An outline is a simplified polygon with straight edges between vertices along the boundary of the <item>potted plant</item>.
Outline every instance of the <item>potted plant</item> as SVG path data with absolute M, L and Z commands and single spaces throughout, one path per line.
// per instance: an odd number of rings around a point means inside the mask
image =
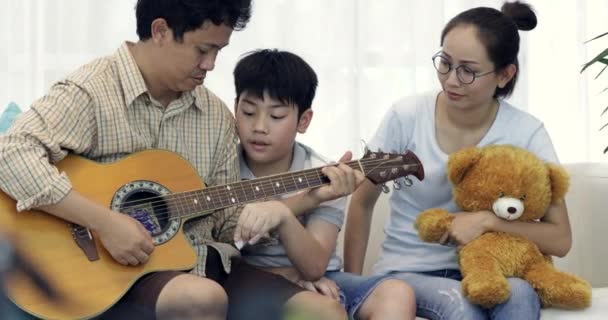
M 597 79 L 608 67 L 608 47 L 588 62 L 584 64 L 582 68 L 581 73 L 591 66 L 597 64 L 602 64 L 603 66 L 599 72 L 594 79 Z M 585 42 L 586 43 L 608 35 L 608 31 Z M 601 116 L 608 111 L 608 106 L 603 109 Z M 608 126 L 608 122 L 599 129 L 601 130 Z M 602 92 L 608 91 L 608 86 L 601 91 Z M 608 152 L 608 146 L 604 149 L 604 153 Z

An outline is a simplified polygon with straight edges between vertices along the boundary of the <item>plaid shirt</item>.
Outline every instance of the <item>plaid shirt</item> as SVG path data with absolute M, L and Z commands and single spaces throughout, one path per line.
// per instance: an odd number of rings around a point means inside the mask
M 72 187 L 68 177 L 58 171 L 54 165 L 70 152 L 104 163 L 116 161 L 134 152 L 152 148 L 169 150 L 182 156 L 194 166 L 207 185 L 224 184 L 239 180 L 237 140 L 233 116 L 223 102 L 211 92 L 201 85 L 191 92 L 185 92 L 165 108 L 149 96 L 143 77 L 129 49 L 130 43 L 125 43 L 113 55 L 96 60 L 82 67 L 62 81 L 55 84 L 47 95 L 36 101 L 27 112 L 20 116 L 7 134 L 0 137 L 0 188 L 17 200 L 17 210 L 23 210 L 56 203 L 68 194 Z M 204 276 L 208 244 L 220 251 L 226 272 L 230 271 L 230 257 L 238 254 L 237 250 L 226 243 L 232 242 L 233 233 L 238 217 L 238 208 L 229 208 L 186 223 L 183 229 L 197 252 L 199 260 L 194 273 Z

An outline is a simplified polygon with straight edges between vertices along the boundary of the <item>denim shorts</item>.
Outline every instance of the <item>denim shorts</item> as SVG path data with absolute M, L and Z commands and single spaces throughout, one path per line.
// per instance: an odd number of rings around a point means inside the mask
M 340 289 L 340 298 L 341 302 L 345 307 L 350 319 L 354 319 L 355 314 L 368 297 L 379 284 L 388 279 L 397 279 L 389 275 L 362 276 L 346 272 L 334 271 L 328 271 L 324 276 L 334 281 Z
M 406 272 L 392 272 L 391 275 L 408 283 L 415 290 L 417 309 L 417 316 L 433 320 L 453 319 L 480 320 L 492 319 L 497 320 L 508 320 L 515 319 L 536 320 L 540 318 L 540 301 L 533 287 L 525 280 L 518 278 L 506 278 L 510 286 L 511 294 L 508 300 L 490 309 L 483 308 L 468 301 L 462 293 L 461 284 L 462 276 L 459 270 L 439 270 L 422 273 Z

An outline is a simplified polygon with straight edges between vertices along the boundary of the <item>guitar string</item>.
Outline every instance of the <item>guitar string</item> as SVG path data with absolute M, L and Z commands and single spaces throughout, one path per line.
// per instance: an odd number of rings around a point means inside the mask
M 200 191 L 204 193 L 208 193 L 220 191 L 224 192 L 228 186 L 233 187 L 236 185 L 243 183 L 244 181 L 235 182 L 218 186 L 213 186 L 201 189 L 174 193 L 162 196 L 157 196 L 148 198 L 141 200 L 136 200 L 124 202 L 123 205 L 132 203 L 137 204 L 142 202 L 145 200 L 159 199 L 164 202 L 168 197 L 175 196 L 182 194 L 186 195 L 187 194 Z M 311 176 L 317 176 L 322 168 L 314 168 L 312 169 L 302 170 L 297 172 L 289 172 L 255 179 L 255 181 L 271 181 L 274 179 L 283 179 L 289 176 L 298 175 L 298 172 L 305 175 L 307 178 Z M 374 162 L 379 162 L 379 164 L 386 164 L 391 162 L 400 161 L 400 159 L 392 158 L 394 159 L 376 159 L 365 161 L 361 161 L 362 164 L 370 165 Z M 396 168 L 393 166 L 383 167 L 375 166 L 366 171 L 366 174 L 383 169 L 389 169 Z M 356 161 L 346 163 L 354 169 L 359 169 L 358 162 Z M 420 164 L 412 164 L 407 167 L 414 167 L 423 166 Z M 146 203 L 150 203 L 148 200 Z
M 131 204 L 136 205 L 142 203 L 152 204 L 151 200 L 159 199 L 164 202 L 169 198 L 178 196 L 181 194 L 188 195 L 191 193 L 196 192 L 211 193 L 219 191 L 224 192 L 227 187 L 233 187 L 244 182 L 239 182 L 235 182 L 219 186 L 213 186 L 197 190 L 174 193 L 168 195 L 151 197 L 145 199 L 128 201 L 121 204 L 126 205 Z M 287 173 L 264 177 L 256 179 L 255 180 L 264 183 L 279 178 L 283 178 L 288 176 L 297 175 L 298 172 L 290 172 L 292 173 Z M 315 168 L 311 169 L 298 171 L 306 175 L 307 179 L 311 175 L 317 175 L 317 171 L 321 171 L 321 168 Z M 362 162 L 367 165 L 375 161 L 382 163 L 388 163 L 386 162 L 397 161 L 394 159 L 378 159 Z M 354 169 L 358 169 L 357 162 L 347 163 L 354 166 Z M 372 172 L 380 169 L 377 167 L 373 167 L 367 172 Z M 383 170 L 387 168 L 379 168 Z
M 196 208 L 191 204 L 195 196 L 194 194 L 189 199 L 185 193 L 173 194 L 179 196 L 185 196 L 182 199 L 174 197 L 172 205 L 167 205 L 165 201 L 156 201 L 152 206 L 154 213 L 149 215 L 156 217 L 156 221 L 161 224 L 171 220 L 180 219 L 201 215 L 205 213 L 210 213 L 216 210 L 248 203 L 265 198 L 269 198 L 306 189 L 318 187 L 329 183 L 320 181 L 326 176 L 321 176 L 319 171 L 315 174 L 309 173 L 301 176 L 305 178 L 302 183 L 298 184 L 292 179 L 293 182 L 288 181 L 276 187 L 273 184 L 278 181 L 267 180 L 262 185 L 250 184 L 247 186 L 241 183 L 241 189 L 242 195 L 238 195 L 238 190 L 232 190 L 228 197 L 234 197 L 238 198 L 238 203 L 229 201 L 224 195 L 224 190 L 219 190 L 214 193 L 222 195 L 214 198 L 208 202 L 211 206 Z M 245 195 L 245 200 L 239 198 L 245 194 L 245 188 L 259 187 L 258 195 L 251 193 L 249 198 Z M 82 236 L 87 235 L 86 228 L 81 231 L 77 231 L 77 235 Z M 179 215 L 170 216 L 166 214 L 169 212 L 179 212 Z M 146 199 L 131 202 L 141 202 L 146 205 Z M 314 176 L 313 187 L 310 186 L 312 176 Z M 301 178 L 297 174 L 291 178 Z M 278 187 L 281 191 L 276 191 Z
M 193 191 L 180 192 L 162 196 L 157 196 L 139 200 L 129 201 L 122 204 L 140 204 L 151 205 L 154 211 L 151 215 L 157 217 L 157 221 L 160 225 L 166 221 L 181 218 L 186 218 L 199 215 L 217 210 L 283 194 L 316 187 L 329 183 L 321 181 L 328 178 L 321 174 L 321 168 L 316 168 L 297 172 L 293 172 L 251 180 L 259 183 L 247 183 L 250 181 L 243 181 L 232 184 L 240 186 L 241 192 L 240 196 L 244 196 L 245 200 L 239 199 L 238 188 L 227 190 L 228 185 L 210 187 Z M 402 161 L 398 158 L 390 159 L 377 159 L 359 160 L 362 164 L 370 165 L 375 162 L 379 164 L 374 167 L 370 168 L 365 172 L 368 173 L 383 169 L 389 169 L 396 168 L 393 166 L 384 167 L 380 165 L 396 161 Z M 202 192 L 207 193 L 208 201 L 205 203 L 213 205 L 210 207 L 202 208 L 197 208 L 193 207 L 194 200 L 200 201 L 196 196 Z M 255 192 L 250 194 L 252 198 L 248 200 L 245 183 L 250 188 L 257 187 L 262 196 L 255 196 Z M 178 211 L 193 212 L 174 216 L 168 216 L 169 207 Z M 358 165 L 359 161 L 352 161 L 345 164 L 355 166 L 355 169 L 360 169 Z M 300 183 L 301 187 L 295 181 L 296 177 L 298 179 L 306 178 L 306 187 L 303 182 Z M 310 187 L 310 177 L 320 180 L 312 182 L 321 184 Z M 292 179 L 293 183 L 288 181 L 275 186 L 279 179 L 286 180 Z M 82 227 L 82 232 L 77 231 L 77 234 L 81 236 L 88 233 L 86 229 Z M 421 166 L 421 164 L 412 164 L 407 167 L 416 167 Z M 162 199 L 159 201 L 154 201 L 150 202 L 151 199 Z M 280 188 L 284 191 L 277 192 L 276 188 Z M 227 191 L 233 194 L 226 194 Z M 266 195 L 267 191 L 271 196 Z M 156 205 L 161 202 L 163 205 Z M 170 205 L 168 203 L 172 201 Z
M 216 201 L 212 201 L 212 207 L 202 208 L 198 209 L 190 208 L 190 204 L 185 204 L 177 201 L 173 203 L 176 211 L 185 211 L 186 214 L 182 213 L 175 216 L 168 216 L 169 209 L 157 209 L 159 206 L 153 205 L 154 213 L 149 215 L 157 217 L 157 222 L 161 224 L 167 221 L 177 219 L 183 219 L 203 214 L 207 212 L 212 212 L 220 209 L 247 203 L 257 200 L 272 197 L 305 189 L 321 186 L 328 183 L 324 183 L 312 187 L 308 186 L 293 190 L 288 190 L 284 183 L 282 192 L 277 192 L 275 187 L 267 182 L 274 182 L 270 179 L 261 178 L 255 180 L 267 180 L 260 191 L 264 196 L 255 197 L 250 200 L 240 201 L 237 203 L 230 202 L 227 197 L 215 197 L 220 199 L 220 205 L 218 206 Z M 320 168 L 316 168 L 311 172 L 307 170 L 301 171 L 307 179 L 309 185 L 308 178 L 314 175 L 316 179 L 322 179 L 326 176 L 321 176 Z M 184 196 L 192 191 L 188 191 L 167 195 L 164 197 L 170 197 L 182 201 L 177 197 Z M 159 198 L 164 199 L 163 196 L 158 196 L 140 200 L 132 201 L 131 202 L 150 204 L 144 201 L 150 199 Z M 395 168 L 393 166 L 383 167 L 377 166 L 369 169 L 367 172 L 373 172 L 374 170 Z M 396 159 L 384 159 L 376 160 L 367 160 L 368 164 L 373 161 L 384 163 L 393 161 Z M 77 236 L 83 236 L 88 234 L 87 229 L 81 227 L 82 230 L 76 231 Z M 194 191 L 195 192 L 203 190 L 207 191 L 209 188 L 220 189 L 226 186 L 217 186 Z M 165 201 L 157 201 L 153 203 L 163 202 L 162 207 L 170 207 L 165 205 Z M 225 194 L 225 190 L 217 190 L 216 193 Z M 421 166 L 421 164 L 412 164 L 411 166 L 416 167 Z M 288 175 L 281 174 L 274 177 L 275 178 Z M 266 192 L 267 191 L 272 195 L 267 197 Z M 194 198 L 189 198 L 187 202 L 191 202 Z M 295 185 L 287 184 L 291 188 Z
M 172 207 L 176 209 L 175 211 L 186 212 L 186 214 L 182 213 L 175 216 L 169 216 L 166 214 L 172 210 L 165 209 L 158 209 L 158 207 L 170 207 L 163 202 L 162 206 L 153 205 L 154 213 L 150 214 L 157 218 L 157 223 L 162 224 L 167 221 L 177 219 L 185 219 L 194 216 L 202 215 L 207 212 L 212 212 L 220 209 L 247 203 L 257 200 L 294 192 L 299 190 L 308 189 L 326 184 L 320 181 L 321 184 L 310 187 L 310 183 L 309 178 L 314 175 L 316 179 L 322 179 L 326 176 L 322 176 L 320 170 L 315 170 L 315 172 L 306 172 L 302 171 L 303 177 L 306 177 L 306 182 L 308 186 L 304 187 L 302 182 L 302 187 L 294 189 L 290 189 L 298 186 L 294 179 L 292 184 L 288 182 L 283 184 L 282 191 L 278 192 L 274 186 L 267 183 L 273 183 L 272 179 L 265 179 L 265 183 L 260 190 L 261 196 L 255 196 L 250 199 L 243 200 L 239 199 L 238 203 L 228 201 L 227 198 L 220 197 L 220 205 L 217 204 L 218 201 L 211 201 L 212 207 L 200 208 L 191 208 L 190 204 L 185 204 L 179 201 L 187 200 L 189 203 L 195 198 L 190 198 L 180 199 L 176 197 Z M 88 234 L 87 230 L 81 226 L 82 230 L 76 231 L 78 236 L 83 236 Z M 383 167 L 377 166 L 367 171 L 372 172 L 375 170 L 395 167 Z M 172 194 L 167 196 L 185 196 L 187 192 Z M 145 202 L 149 198 L 131 202 Z M 224 190 L 219 190 L 215 193 L 225 194 Z M 419 164 L 409 165 L 415 167 L 420 166 Z M 242 192 L 245 192 L 242 183 L 241 185 Z M 259 186 L 249 184 L 249 187 Z M 271 194 L 271 196 L 267 196 L 267 192 Z M 291 177 L 294 178 L 299 176 L 296 175 Z M 161 197 L 153 197 L 156 198 L 163 198 Z M 200 190 L 207 190 L 208 188 Z M 317 183 L 315 180 L 313 183 Z M 230 197 L 233 195 L 227 195 Z

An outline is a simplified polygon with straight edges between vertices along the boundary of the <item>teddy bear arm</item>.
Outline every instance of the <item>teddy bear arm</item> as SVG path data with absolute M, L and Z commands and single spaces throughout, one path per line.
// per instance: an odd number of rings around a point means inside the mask
M 444 234 L 448 231 L 454 216 L 444 209 L 430 209 L 422 212 L 416 219 L 415 226 L 419 233 L 419 237 L 426 242 L 438 242 Z

